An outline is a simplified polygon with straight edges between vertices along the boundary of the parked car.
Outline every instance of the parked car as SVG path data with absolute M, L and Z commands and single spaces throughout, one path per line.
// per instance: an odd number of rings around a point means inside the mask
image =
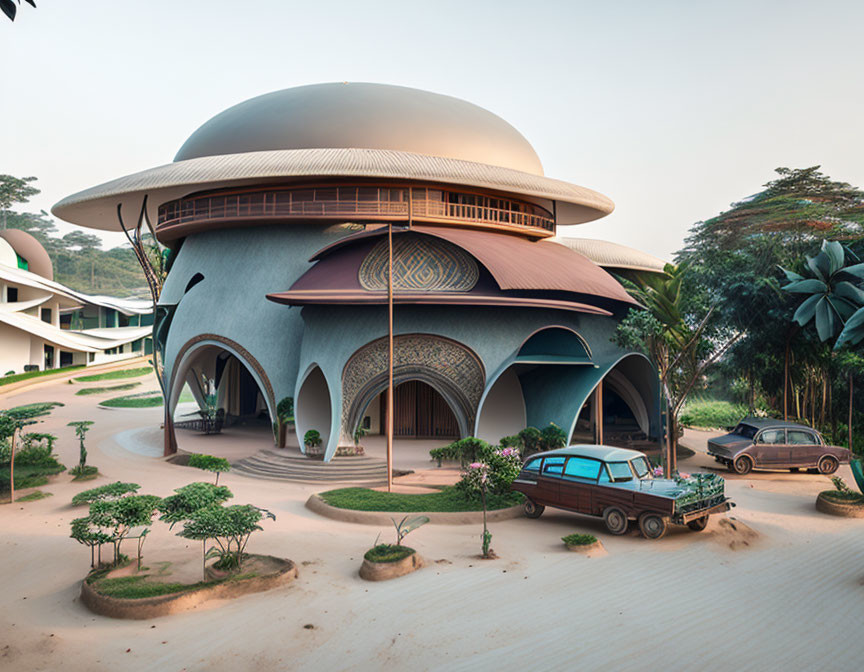
M 848 449 L 827 444 L 821 434 L 816 430 L 803 425 L 779 420 L 756 418 L 746 418 L 739 423 L 732 432 L 708 441 L 708 453 L 718 462 L 727 466 L 729 470 L 739 474 L 747 474 L 753 469 L 788 469 L 794 472 L 801 468 L 816 469 L 823 474 L 831 474 L 837 471 L 839 465 L 849 463 L 851 454 Z
M 666 533 L 669 524 L 687 525 L 693 531 L 705 530 L 710 514 L 728 511 L 733 504 L 724 496 L 725 483 L 723 478 L 715 474 L 696 474 L 690 477 L 670 479 L 654 478 L 647 456 L 638 451 L 600 445 L 575 445 L 569 447 L 537 454 L 527 459 L 511 487 L 525 495 L 525 514 L 530 518 L 538 518 L 548 506 L 602 518 L 611 533 L 622 534 L 627 531 L 630 521 L 637 521 L 642 534 L 649 539 L 659 539 Z

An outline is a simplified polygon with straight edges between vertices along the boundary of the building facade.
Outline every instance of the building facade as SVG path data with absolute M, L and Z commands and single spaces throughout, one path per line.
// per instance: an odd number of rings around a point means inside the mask
M 408 88 L 370 84 L 324 84 L 284 90 L 254 98 L 222 112 L 193 133 L 172 162 L 68 197 L 53 208 L 56 215 L 81 225 L 111 230 L 142 216 L 152 220 L 159 241 L 170 249 L 169 270 L 157 308 L 156 345 L 163 357 L 171 410 L 187 382 L 198 399 L 214 391 L 227 417 L 275 418 L 280 399 L 293 398 L 298 436 L 313 428 L 321 433 L 327 461 L 361 429 L 375 433 L 385 426 L 383 395 L 387 385 L 388 269 L 392 251 L 395 318 L 395 435 L 447 439 L 474 435 L 493 442 L 529 426 L 559 425 L 574 440 L 655 441 L 661 433 L 656 371 L 641 354 L 620 350 L 611 340 L 619 319 L 637 305 L 611 273 L 658 272 L 663 262 L 627 247 L 561 236 L 566 227 L 601 218 L 615 207 L 608 198 L 592 190 L 546 177 L 531 144 L 504 120 L 466 101 Z

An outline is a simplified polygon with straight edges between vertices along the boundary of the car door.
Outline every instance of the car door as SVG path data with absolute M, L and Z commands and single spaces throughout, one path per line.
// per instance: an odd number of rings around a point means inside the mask
M 786 463 L 789 459 L 789 448 L 786 443 L 786 434 L 784 429 L 780 428 L 762 430 L 755 438 L 754 444 L 753 455 L 756 467 L 773 468 Z
M 821 455 L 821 445 L 813 432 L 808 430 L 798 429 L 791 429 L 787 431 L 790 454 L 789 466 L 806 467 L 811 467 L 816 466 Z
M 560 486 L 559 497 L 563 507 L 582 513 L 593 513 L 593 497 L 602 465 L 600 461 L 592 458 L 577 456 L 571 456 L 566 462 Z
M 559 506 L 559 501 L 560 487 L 566 456 L 549 456 L 544 458 L 540 473 L 537 479 L 536 496 L 535 501 L 544 505 Z

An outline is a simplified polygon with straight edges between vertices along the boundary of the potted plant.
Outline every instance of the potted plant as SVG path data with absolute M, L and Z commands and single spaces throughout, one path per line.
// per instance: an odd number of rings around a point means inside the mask
M 309 429 L 304 435 L 304 444 L 306 448 L 306 455 L 312 457 L 322 456 L 323 452 L 320 448 L 322 444 L 321 433 L 314 429 Z
M 572 534 L 562 537 L 562 540 L 569 551 L 589 555 L 594 551 L 602 550 L 602 544 L 594 535 L 586 534 Z
M 864 517 L 864 494 L 853 490 L 839 476 L 835 476 L 830 479 L 836 488 L 832 490 L 827 490 L 819 493 L 816 502 L 816 509 L 826 514 L 845 517 Z M 854 459 L 850 462 L 857 482 L 859 474 L 862 470 L 862 462 Z
M 409 518 L 405 516 L 398 524 L 395 519 L 391 519 L 396 531 L 396 544 L 378 544 L 376 538 L 376 544 L 364 554 L 364 560 L 359 572 L 362 579 L 372 581 L 379 581 L 399 577 L 423 567 L 422 559 L 413 548 L 401 545 L 404 537 L 412 531 L 429 522 L 428 516 L 420 516 Z

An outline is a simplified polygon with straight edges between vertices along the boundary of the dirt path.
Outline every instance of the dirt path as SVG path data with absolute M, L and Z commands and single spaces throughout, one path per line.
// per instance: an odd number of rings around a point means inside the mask
M 0 669 L 77 671 L 376 670 L 382 667 L 443 670 L 584 668 L 626 670 L 663 669 L 856 669 L 861 665 L 856 625 L 864 621 L 864 520 L 835 519 L 815 512 L 812 503 L 827 479 L 805 474 L 760 474 L 727 480 L 740 530 L 713 520 L 704 534 L 675 530 L 660 542 L 608 535 L 599 521 L 550 510 L 539 520 L 518 519 L 492 525 L 497 561 L 477 561 L 480 528 L 425 526 L 410 536 L 408 542 L 430 561 L 430 567 L 392 582 L 368 585 L 356 575 L 363 555 L 380 531 L 386 541 L 392 530 L 348 524 L 317 517 L 302 505 L 314 487 L 249 479 L 229 473 L 219 479 L 234 490 L 236 503 L 251 502 L 274 511 L 278 519 L 252 538 L 249 551 L 292 558 L 300 565 L 300 579 L 291 587 L 150 622 L 117 621 L 93 615 L 76 600 L 81 579 L 88 569 L 89 552 L 68 538 L 69 521 L 85 512 L 68 505 L 74 492 L 117 479 L 142 483 L 142 491 L 164 496 L 202 473 L 141 454 L 158 436 L 161 409 L 114 411 L 99 409 L 93 396 L 75 397 L 75 385 L 58 383 L 0 398 L 0 408 L 43 400 L 63 401 L 38 429 L 58 433 L 61 462 L 74 465 L 78 451 L 69 420 L 95 419 L 89 440 L 90 460 L 105 476 L 97 482 L 73 485 L 65 474 L 46 488 L 54 496 L 37 502 L 0 507 Z M 145 547 L 145 562 L 200 550 L 157 523 Z M 564 550 L 559 537 L 576 531 L 597 534 L 610 555 L 590 560 Z M 694 472 L 704 458 L 698 450 L 704 435 L 688 433 L 687 444 L 698 452 L 685 466 Z M 131 435 L 144 450 L 130 452 L 113 437 L 119 434 L 126 445 Z M 758 533 L 758 539 L 746 535 L 748 526 Z

